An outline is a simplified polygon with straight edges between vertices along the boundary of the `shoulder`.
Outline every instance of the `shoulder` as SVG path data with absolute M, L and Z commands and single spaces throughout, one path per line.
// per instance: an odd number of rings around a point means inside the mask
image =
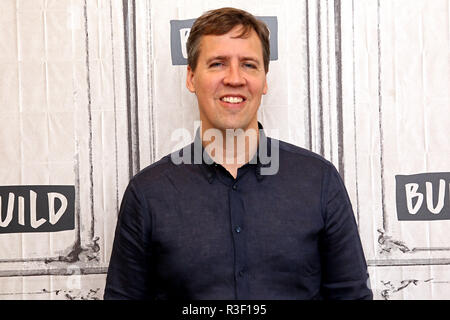
M 182 155 L 185 150 L 191 146 L 189 144 L 183 148 L 165 156 L 159 160 L 147 166 L 134 175 L 130 181 L 130 184 L 133 184 L 137 187 L 143 187 L 148 188 L 152 186 L 161 186 L 161 183 L 165 183 L 167 181 L 167 177 L 175 173 L 182 171 L 187 166 L 184 164 L 177 164 L 173 162 L 174 155 Z
M 270 138 L 272 143 L 279 143 L 280 161 L 295 162 L 296 164 L 300 164 L 326 169 L 334 168 L 333 164 L 322 156 L 316 153 L 296 145 L 280 140 Z

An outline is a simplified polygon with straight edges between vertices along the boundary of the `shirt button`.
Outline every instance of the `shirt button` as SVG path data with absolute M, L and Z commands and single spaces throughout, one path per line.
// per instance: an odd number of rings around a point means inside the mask
M 244 276 L 245 272 L 244 270 L 240 270 L 239 272 L 239 276 L 242 276 L 240 277 Z
M 239 233 L 240 233 L 242 229 L 241 228 L 240 226 L 237 226 L 235 229 L 236 232 Z
M 237 190 L 237 185 L 235 184 L 233 184 L 232 188 L 233 190 Z

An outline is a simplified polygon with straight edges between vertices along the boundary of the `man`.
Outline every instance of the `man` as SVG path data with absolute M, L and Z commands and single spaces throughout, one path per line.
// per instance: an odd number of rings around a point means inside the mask
M 256 119 L 261 98 L 268 90 L 266 78 L 269 65 L 269 32 L 266 26 L 247 12 L 231 8 L 208 11 L 194 22 L 187 44 L 188 56 L 187 88 L 197 95 L 201 124 L 193 144 L 164 158 L 141 171 L 131 180 L 122 200 L 105 290 L 105 299 L 372 299 L 372 293 L 368 286 L 367 268 L 350 202 L 341 178 L 331 162 L 307 150 L 267 137 Z

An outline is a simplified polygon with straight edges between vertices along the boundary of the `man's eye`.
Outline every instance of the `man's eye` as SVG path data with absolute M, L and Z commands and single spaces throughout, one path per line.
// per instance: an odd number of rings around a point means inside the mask
M 251 63 L 246 63 L 243 65 L 247 68 L 256 69 L 257 68 L 256 65 L 255 65 Z
M 210 67 L 218 67 L 223 65 L 223 63 L 219 62 L 215 62 L 211 64 L 210 63 Z

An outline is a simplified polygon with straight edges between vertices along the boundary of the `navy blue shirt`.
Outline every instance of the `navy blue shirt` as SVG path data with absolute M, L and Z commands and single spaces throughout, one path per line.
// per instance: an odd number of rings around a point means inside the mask
M 209 159 L 198 164 L 175 163 L 171 154 L 144 169 L 132 178 L 124 194 L 119 214 L 107 278 L 104 299 L 372 299 L 372 293 L 368 286 L 368 275 L 366 263 L 350 201 L 341 178 L 332 163 L 309 151 L 287 143 L 268 138 L 261 129 L 259 147 L 268 145 L 269 154 L 274 141 L 279 145 L 279 171 L 273 175 L 264 175 L 261 171 L 272 163 L 262 160 L 258 152 L 252 161 L 238 169 L 236 180 L 225 168 Z M 189 154 L 194 158 L 194 150 L 203 150 L 198 132 L 194 142 L 176 153 L 178 155 Z

